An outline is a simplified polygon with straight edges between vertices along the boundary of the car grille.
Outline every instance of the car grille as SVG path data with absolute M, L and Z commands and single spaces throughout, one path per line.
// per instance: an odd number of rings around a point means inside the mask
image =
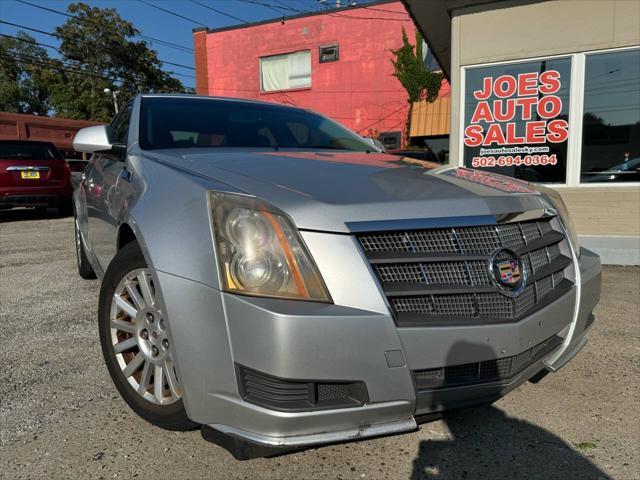
M 563 254 L 564 235 L 553 226 L 557 224 L 551 217 L 541 220 L 506 224 L 421 230 L 363 233 L 358 235 L 358 239 L 379 281 L 400 326 L 433 325 L 450 325 L 458 323 L 497 323 L 515 321 L 548 303 L 570 289 L 572 284 L 565 276 L 564 270 L 572 263 L 568 255 Z M 520 255 L 527 280 L 524 290 L 514 298 L 502 294 L 489 277 L 488 266 L 489 256 L 499 248 L 508 248 Z
M 517 355 L 495 359 L 451 366 L 412 371 L 417 390 L 423 390 L 497 381 L 504 381 L 513 377 L 550 353 L 562 343 L 562 338 L 556 335 Z

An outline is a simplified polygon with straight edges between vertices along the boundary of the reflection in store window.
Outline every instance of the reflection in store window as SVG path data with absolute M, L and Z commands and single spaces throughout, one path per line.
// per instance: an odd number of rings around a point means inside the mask
M 554 59 L 465 69 L 464 125 L 464 166 L 472 168 L 477 168 L 533 182 L 566 183 L 567 148 L 569 132 L 569 108 L 571 69 L 571 58 Z
M 640 50 L 631 50 L 589 55 L 586 58 L 583 129 L 581 165 L 581 182 L 640 182 Z

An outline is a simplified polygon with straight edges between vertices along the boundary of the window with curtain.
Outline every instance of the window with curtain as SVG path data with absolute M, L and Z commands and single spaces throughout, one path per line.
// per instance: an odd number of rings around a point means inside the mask
M 260 58 L 261 90 L 267 92 L 307 87 L 311 86 L 311 51 L 301 51 L 293 53 Z

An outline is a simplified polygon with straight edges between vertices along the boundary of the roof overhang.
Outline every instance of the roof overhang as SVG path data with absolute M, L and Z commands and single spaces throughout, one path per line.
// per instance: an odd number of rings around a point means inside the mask
M 435 57 L 447 78 L 449 78 L 449 74 L 451 62 L 451 19 L 447 6 L 448 2 L 443 0 L 437 1 L 411 0 L 403 0 L 405 7 L 425 40 L 428 44 L 431 52 Z
M 402 0 L 409 14 L 428 44 L 431 51 L 443 70 L 445 76 L 449 79 L 451 64 L 451 19 L 455 10 L 491 3 L 495 4 L 496 8 L 501 6 L 499 1 L 495 0 L 434 0 L 430 1 L 420 0 Z

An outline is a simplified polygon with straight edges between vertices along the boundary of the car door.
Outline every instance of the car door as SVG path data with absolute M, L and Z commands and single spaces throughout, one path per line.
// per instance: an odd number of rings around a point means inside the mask
M 95 153 L 91 167 L 86 171 L 85 187 L 88 227 L 88 236 L 91 248 L 102 269 L 106 269 L 117 248 L 117 229 L 120 224 L 113 211 L 113 199 L 123 170 L 125 166 L 126 152 L 132 107 L 129 103 L 113 121 L 109 128 L 110 134 L 110 143 L 116 147 L 111 151 Z

